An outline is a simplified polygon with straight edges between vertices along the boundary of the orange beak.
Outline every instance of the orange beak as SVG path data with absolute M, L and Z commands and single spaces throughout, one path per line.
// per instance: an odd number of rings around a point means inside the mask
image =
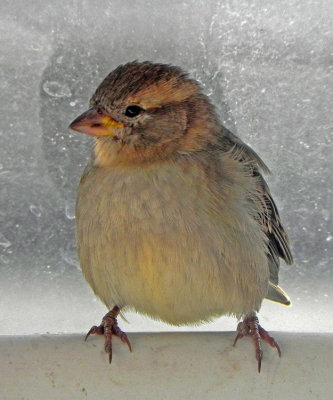
M 97 108 L 93 107 L 87 111 L 82 114 L 73 121 L 69 126 L 70 129 L 89 135 L 94 136 L 115 136 L 118 129 L 124 128 L 124 124 L 116 121 L 106 114 L 101 112 Z

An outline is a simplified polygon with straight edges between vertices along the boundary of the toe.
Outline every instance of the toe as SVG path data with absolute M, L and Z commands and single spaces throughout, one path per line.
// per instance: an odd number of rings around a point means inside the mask
M 85 342 L 91 334 L 96 334 L 103 335 L 104 333 L 104 328 L 101 324 L 100 326 L 93 326 L 86 335 L 85 338 Z

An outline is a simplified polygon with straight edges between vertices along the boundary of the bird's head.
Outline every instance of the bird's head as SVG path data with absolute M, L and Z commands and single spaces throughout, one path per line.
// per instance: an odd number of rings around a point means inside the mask
M 214 109 L 202 92 L 197 82 L 189 78 L 180 68 L 162 64 L 132 62 L 120 66 L 108 75 L 97 89 L 90 101 L 90 109 L 71 122 L 70 129 L 96 137 L 95 160 L 96 164 L 111 164 L 115 162 L 138 163 L 164 159 L 178 154 L 202 150 L 206 148 L 209 143 L 216 142 L 219 128 Z

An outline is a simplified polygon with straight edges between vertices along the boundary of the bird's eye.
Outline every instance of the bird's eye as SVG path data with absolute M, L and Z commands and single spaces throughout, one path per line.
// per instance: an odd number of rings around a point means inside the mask
M 140 114 L 143 110 L 140 106 L 135 105 L 131 105 L 126 108 L 125 113 L 126 116 L 131 118 L 135 117 Z

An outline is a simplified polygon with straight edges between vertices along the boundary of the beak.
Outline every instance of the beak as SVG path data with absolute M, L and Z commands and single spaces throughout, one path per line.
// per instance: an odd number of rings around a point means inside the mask
M 124 127 L 124 124 L 116 121 L 106 114 L 102 112 L 95 107 L 93 107 L 75 119 L 69 126 L 70 129 L 89 135 L 94 136 L 115 136 L 117 129 Z

